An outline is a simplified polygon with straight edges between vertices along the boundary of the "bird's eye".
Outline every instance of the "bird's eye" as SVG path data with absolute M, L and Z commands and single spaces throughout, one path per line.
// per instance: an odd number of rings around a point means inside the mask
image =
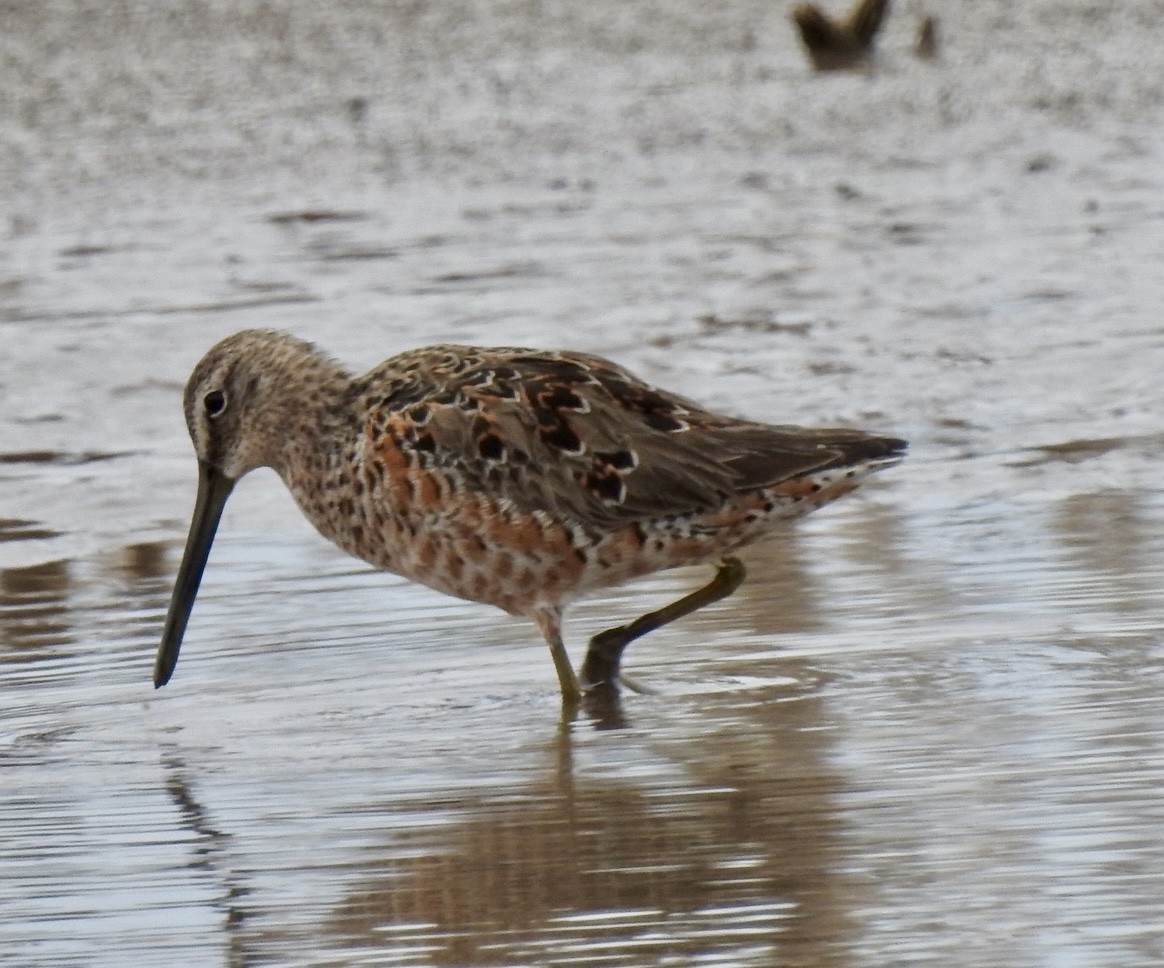
M 213 390 L 206 394 L 203 401 L 206 412 L 210 418 L 215 418 L 225 411 L 227 403 L 226 394 L 220 390 Z

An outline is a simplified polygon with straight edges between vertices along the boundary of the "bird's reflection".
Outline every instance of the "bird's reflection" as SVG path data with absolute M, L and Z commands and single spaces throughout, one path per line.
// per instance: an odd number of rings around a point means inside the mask
M 177 810 L 181 824 L 193 839 L 193 851 L 188 866 L 193 870 L 208 877 L 217 886 L 215 906 L 222 912 L 227 945 L 227 965 L 238 968 L 254 963 L 247 950 L 244 928 L 247 915 L 245 900 L 250 891 L 229 862 L 230 835 L 217 828 L 210 818 L 208 812 L 194 792 L 188 771 L 180 755 L 174 750 L 163 757 L 166 792 Z
M 68 605 L 72 580 L 69 561 L 55 560 L 25 567 L 0 569 L 0 641 L 14 652 L 6 657 L 29 661 L 59 654 L 61 646 L 74 640 Z
M 127 544 L 120 552 L 120 565 L 125 574 L 135 582 L 146 585 L 162 580 L 168 586 L 170 579 L 167 557 L 168 543 L 164 541 L 144 541 Z
M 621 688 L 609 683 L 604 683 L 590 689 L 584 694 L 581 705 L 581 714 L 599 730 L 624 729 L 630 724 L 623 706 Z M 567 722 L 572 722 L 577 717 L 567 709 L 565 718 Z
M 692 742 L 690 728 L 665 737 L 623 733 L 639 750 L 618 752 L 662 765 L 668 779 L 631 780 L 577 769 L 574 730 L 586 728 L 585 720 L 561 726 L 553 742 L 552 763 L 543 780 L 522 788 L 470 797 L 457 804 L 454 823 L 409 828 L 364 863 L 367 871 L 337 907 L 327 930 L 340 946 L 416 945 L 425 948 L 429 963 L 440 965 L 543 963 L 586 949 L 619 964 L 633 952 L 638 964 L 663 957 L 686 960 L 763 949 L 768 963 L 843 964 L 848 925 L 845 877 L 836 871 L 841 826 L 832 800 L 840 782 L 828 766 L 828 732 L 813 728 L 821 716 L 820 700 L 792 692 L 748 696 L 746 704 L 708 726 L 699 743 Z M 603 760 L 605 739 L 585 741 L 586 754 Z M 409 816 L 433 808 L 417 802 L 403 805 Z
M 1151 575 L 1151 543 L 1157 532 L 1149 525 L 1140 495 L 1116 490 L 1067 495 L 1057 503 L 1052 521 L 1054 533 L 1062 545 L 1066 562 L 1082 576 L 1087 594 L 1087 606 L 1105 605 L 1116 615 L 1135 615 L 1155 606 L 1158 598 L 1155 576 Z

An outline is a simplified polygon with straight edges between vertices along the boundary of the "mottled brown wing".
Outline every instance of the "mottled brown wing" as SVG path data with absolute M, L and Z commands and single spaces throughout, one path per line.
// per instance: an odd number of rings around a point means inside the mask
M 846 465 L 877 449 L 878 438 L 852 431 L 808 431 L 742 422 L 711 413 L 688 400 L 651 387 L 611 362 L 592 356 L 513 349 L 490 350 L 452 347 L 426 350 L 415 369 L 400 368 L 400 358 L 391 361 L 400 377 L 381 405 L 407 414 L 409 431 L 403 445 L 460 478 L 470 487 L 498 494 L 525 512 L 540 509 L 590 525 L 688 514 L 719 506 L 734 493 L 753 490 L 824 467 Z

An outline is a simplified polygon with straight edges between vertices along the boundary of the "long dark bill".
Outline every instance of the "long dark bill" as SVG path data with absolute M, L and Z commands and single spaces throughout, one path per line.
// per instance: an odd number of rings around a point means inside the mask
M 155 663 L 153 678 L 155 689 L 168 683 L 176 666 L 183 637 L 223 509 L 236 482 L 204 461 L 199 461 L 199 478 L 197 496 L 189 533 L 171 599 Z

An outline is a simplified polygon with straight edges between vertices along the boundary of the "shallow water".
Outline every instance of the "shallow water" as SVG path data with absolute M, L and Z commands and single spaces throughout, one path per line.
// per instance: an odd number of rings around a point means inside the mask
M 873 75 L 813 77 L 781 9 L 761 4 L 637 4 L 135 4 L 11 4 L 0 16 L 0 171 L 7 205 L 0 264 L 0 964 L 758 965 L 1149 966 L 1164 962 L 1163 504 L 1158 471 L 1164 391 L 1161 61 L 1154 4 L 989 3 L 941 13 L 943 58 L 930 65 L 908 51 L 922 4 L 897 4 Z M 735 597 L 634 644 L 627 668 L 652 690 L 561 724 L 552 664 L 531 626 L 367 570 L 319 540 L 270 472 L 246 479 L 228 507 L 173 683 L 155 693 L 151 664 L 195 488 L 179 393 L 190 368 L 213 341 L 244 326 L 280 326 L 314 339 L 358 369 L 409 346 L 437 340 L 571 346 L 611 356 L 658 382 L 734 412 L 781 422 L 853 424 L 909 437 L 909 460 L 749 557 L 750 580 Z M 576 660 L 592 632 L 669 600 L 706 577 L 696 569 L 659 575 L 578 606 L 568 632 Z

